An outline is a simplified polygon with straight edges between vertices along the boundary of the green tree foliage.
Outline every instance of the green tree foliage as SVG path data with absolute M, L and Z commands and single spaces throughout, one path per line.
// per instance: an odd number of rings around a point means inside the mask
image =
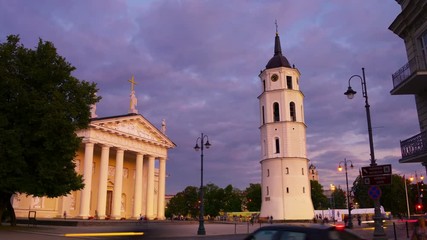
M 7 37 L 7 42 L 0 43 L 0 180 L 0 219 L 3 212 L 6 208 L 11 215 L 11 224 L 15 225 L 15 217 L 13 209 L 10 203 L 11 196 L 16 193 L 21 193 L 37 196 L 58 197 L 83 188 L 82 176 L 75 173 L 73 160 L 82 140 L 75 135 L 77 130 L 87 128 L 90 121 L 90 106 L 100 100 L 96 95 L 96 84 L 78 80 L 70 74 L 76 69 L 62 57 L 58 55 L 55 46 L 50 42 L 39 41 L 36 49 L 27 49 L 21 44 L 18 36 L 12 35 Z
M 227 212 L 238 212 L 242 211 L 242 207 L 243 199 L 242 191 L 238 189 L 233 187 L 232 185 L 229 185 L 224 188 L 224 194 L 223 207 L 222 211 Z
M 261 200 L 262 196 L 261 189 L 261 184 L 258 183 L 256 184 L 251 183 L 250 186 L 245 189 L 246 203 L 246 207 L 248 211 L 260 211 L 261 207 Z
M 199 213 L 199 188 L 192 186 L 188 186 L 183 191 L 178 193 L 173 197 L 172 197 L 167 206 L 165 215 L 168 217 L 181 216 L 181 215 L 185 217 L 189 216 L 192 218 L 196 218 Z
M 323 194 L 323 187 L 319 182 L 314 180 L 310 180 L 311 188 L 311 197 L 313 204 L 314 208 L 317 210 L 327 209 L 329 206 L 329 201 L 327 197 Z
M 224 199 L 225 195 L 224 193 L 224 189 L 218 187 L 217 185 L 210 183 L 211 184 L 207 184 L 204 188 L 204 211 L 205 215 L 208 215 L 212 217 L 216 217 L 222 209 L 224 205 Z
M 372 199 L 370 198 L 368 194 L 369 186 L 363 184 L 363 180 L 361 176 L 359 175 L 355 180 L 353 183 L 353 188 L 354 201 L 358 203 L 359 208 L 372 208 L 374 207 L 374 203 Z
M 407 208 L 405 186 L 405 182 L 403 177 L 394 173 L 392 176 L 392 181 L 390 185 L 385 185 L 380 187 L 382 194 L 380 199 L 380 203 L 384 208 L 385 210 L 390 212 L 396 216 L 403 216 L 407 215 Z M 368 192 L 370 186 L 363 184 L 362 180 L 359 176 L 354 182 L 355 198 L 361 208 L 374 208 L 373 200 L 369 197 Z M 411 214 L 413 214 L 415 209 L 414 207 L 417 201 L 417 186 L 416 181 L 414 184 L 410 184 L 410 181 L 406 179 L 409 203 L 410 207 L 409 209 Z M 422 186 L 420 181 L 418 186 Z
M 339 185 L 338 188 L 335 189 L 332 194 L 333 204 L 333 208 L 342 209 L 348 208 L 347 207 L 346 195 L 345 193 L 341 188 Z
M 407 210 L 405 187 L 403 177 L 400 176 L 393 173 L 392 178 L 392 183 L 389 185 L 381 186 L 382 194 L 380 201 L 381 205 L 383 206 L 386 211 L 390 211 L 394 216 L 400 215 L 404 215 Z

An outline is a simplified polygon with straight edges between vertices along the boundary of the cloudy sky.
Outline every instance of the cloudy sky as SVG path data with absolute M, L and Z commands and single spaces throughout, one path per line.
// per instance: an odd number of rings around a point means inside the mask
M 230 184 L 243 190 L 251 183 L 260 183 L 260 125 L 258 96 L 263 88 L 258 76 L 274 53 L 275 20 L 277 20 L 283 53 L 301 72 L 300 87 L 305 96 L 305 118 L 307 126 L 307 157 L 319 169 L 320 182 L 327 190 L 331 183 L 345 187 L 344 173 L 337 172 L 338 163 L 346 158 L 352 161 L 356 168 L 350 171 L 349 179 L 352 183 L 358 172 L 358 168 L 369 165 L 370 161 L 367 125 L 361 85 L 357 78 L 351 81 L 353 89 L 359 93 L 350 102 L 343 94 L 347 89 L 350 76 L 362 73 L 360 68 L 365 67 L 374 138 L 375 153 L 378 164 L 392 164 L 394 173 L 409 175 L 424 171 L 419 164 L 399 164 L 400 152 L 399 141 L 419 133 L 414 96 L 391 96 L 392 82 L 391 75 L 407 62 L 404 41 L 387 29 L 400 11 L 400 6 L 393 0 L 308 0 L 304 1 L 206 0 L 76 0 L 72 1 L 46 0 L 0 0 L 0 42 L 6 41 L 6 35 L 19 34 L 24 45 L 33 49 L 40 38 L 54 43 L 59 53 L 78 69 L 73 73 L 79 79 L 97 83 L 102 100 L 97 104 L 97 114 L 102 117 L 128 113 L 130 88 L 129 79 L 135 76 L 139 112 L 160 129 L 162 119 L 167 119 L 167 136 L 178 145 L 170 151 L 167 166 L 167 194 L 175 194 L 190 185 L 200 186 L 200 152 L 195 152 L 193 147 L 202 132 L 208 135 L 212 147 L 205 151 L 204 181 L 223 187 Z

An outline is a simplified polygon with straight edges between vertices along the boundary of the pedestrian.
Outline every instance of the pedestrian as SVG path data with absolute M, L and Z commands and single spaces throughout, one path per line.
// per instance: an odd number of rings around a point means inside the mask
M 270 224 L 274 223 L 273 222 L 273 216 L 270 216 Z
M 357 218 L 358 226 L 361 226 L 361 216 L 359 215 L 357 215 Z

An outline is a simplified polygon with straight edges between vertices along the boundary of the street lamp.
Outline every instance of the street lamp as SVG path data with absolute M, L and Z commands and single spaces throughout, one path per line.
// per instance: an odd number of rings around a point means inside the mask
M 368 130 L 370 150 L 370 166 L 377 166 L 375 158 L 374 151 L 372 132 L 371 120 L 370 111 L 370 106 L 368 102 L 368 98 L 364 68 L 362 68 L 362 77 L 359 75 L 354 75 L 349 78 L 348 83 L 349 83 L 348 90 L 344 94 L 350 99 L 352 99 L 356 93 L 350 86 L 350 82 L 354 77 L 358 77 L 361 81 L 362 89 L 362 94 L 365 99 L 366 116 L 367 118 Z M 374 200 L 375 215 L 374 218 L 375 226 L 374 235 L 374 239 L 386 239 L 386 235 L 382 223 L 382 219 L 380 205 L 380 197 Z
M 206 233 L 204 225 L 204 204 L 203 177 L 203 151 L 205 146 L 207 150 L 208 149 L 209 149 L 211 145 L 209 142 L 208 136 L 201 133 L 201 137 L 196 138 L 196 144 L 194 148 L 196 151 L 201 150 L 201 177 L 200 194 L 199 192 L 200 198 L 200 206 L 199 221 L 199 225 L 197 233 L 199 235 L 206 235 Z M 198 143 L 200 139 L 200 147 L 199 147 Z M 204 143 L 205 138 L 206 139 L 206 143 Z
M 341 171 L 342 171 L 341 163 L 345 164 L 344 165 L 346 180 L 347 194 L 347 198 L 348 216 L 349 220 L 348 224 L 348 228 L 353 228 L 352 216 L 351 213 L 350 196 L 349 188 L 348 183 L 348 182 L 347 163 L 350 162 L 350 168 L 352 168 L 354 167 L 352 162 L 353 161 L 344 159 L 344 161 L 342 161 L 339 163 L 338 170 Z

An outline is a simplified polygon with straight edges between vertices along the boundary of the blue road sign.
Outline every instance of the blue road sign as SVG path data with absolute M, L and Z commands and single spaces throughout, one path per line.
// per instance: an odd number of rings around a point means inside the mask
M 371 199 L 375 200 L 379 199 L 382 193 L 380 188 L 377 186 L 370 186 L 369 190 L 368 191 L 368 195 L 369 195 Z

